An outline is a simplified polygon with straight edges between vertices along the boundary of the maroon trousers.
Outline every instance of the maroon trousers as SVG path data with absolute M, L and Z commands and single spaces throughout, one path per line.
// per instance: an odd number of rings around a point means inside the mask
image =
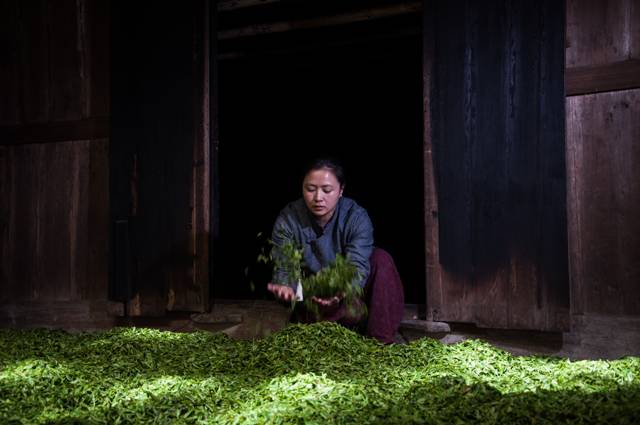
M 375 248 L 370 258 L 370 273 L 364 289 L 364 300 L 359 301 L 366 303 L 368 314 L 364 315 L 364 309 L 355 307 L 356 312 L 349 312 L 343 304 L 333 307 L 320 309 L 319 317 L 308 313 L 300 304 L 294 320 L 306 323 L 321 320 L 337 322 L 351 328 L 360 327 L 369 336 L 375 338 L 385 344 L 392 343 L 403 315 L 404 307 L 404 292 L 400 277 L 392 258 L 387 252 L 379 248 Z

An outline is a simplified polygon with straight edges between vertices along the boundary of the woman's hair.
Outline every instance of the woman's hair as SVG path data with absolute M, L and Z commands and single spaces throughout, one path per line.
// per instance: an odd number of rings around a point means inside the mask
M 309 162 L 305 168 L 304 171 L 303 177 L 307 175 L 309 172 L 317 170 L 326 169 L 330 170 L 335 176 L 339 183 L 342 188 L 346 183 L 344 170 L 341 164 L 337 159 L 328 157 L 319 157 L 321 158 L 316 158 Z

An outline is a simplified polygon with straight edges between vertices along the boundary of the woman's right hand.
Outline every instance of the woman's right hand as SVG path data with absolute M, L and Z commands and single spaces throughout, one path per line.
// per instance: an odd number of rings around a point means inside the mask
M 284 301 L 290 301 L 294 299 L 295 295 L 293 289 L 289 286 L 271 283 L 268 283 L 267 287 L 269 291 L 273 293 L 276 297 L 276 298 L 280 299 Z

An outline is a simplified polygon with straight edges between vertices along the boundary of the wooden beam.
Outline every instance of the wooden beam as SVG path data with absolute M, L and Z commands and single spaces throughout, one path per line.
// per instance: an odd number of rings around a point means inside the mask
M 630 89 L 640 88 L 640 60 L 636 59 L 631 59 L 623 61 L 602 65 L 566 68 L 566 95 L 571 96 Z
M 0 126 L 0 145 L 19 145 L 35 143 L 50 143 L 70 141 L 103 139 L 109 137 L 110 129 L 110 124 L 109 117 L 95 117 L 80 120 L 55 122 L 40 124 L 34 124 L 10 126 Z
M 425 253 L 426 316 L 427 320 L 437 320 L 438 312 L 442 303 L 442 272 L 439 260 L 439 240 L 438 203 L 432 135 L 431 103 L 433 95 L 433 87 L 435 52 L 435 33 L 434 29 L 435 15 L 433 3 L 427 3 L 423 15 L 423 50 L 422 54 L 423 92 L 423 157 L 424 191 Z
M 257 6 L 280 2 L 282 0 L 219 0 L 217 3 L 217 11 L 228 11 Z
M 403 15 L 420 12 L 422 9 L 422 2 L 405 2 L 386 6 L 367 9 L 335 15 L 291 21 L 284 21 L 265 24 L 252 25 L 220 31 L 218 33 L 218 40 L 223 40 L 269 34 L 286 32 L 294 30 L 328 27 L 366 21 L 383 18 Z
M 323 49 L 344 47 L 373 42 L 378 42 L 387 40 L 418 36 L 423 32 L 419 26 L 412 27 L 408 26 L 391 33 L 381 33 L 373 35 L 358 36 L 354 36 L 350 38 L 332 41 L 323 40 L 322 42 L 312 43 L 302 46 L 277 49 L 245 50 L 247 51 L 240 50 L 230 51 L 218 55 L 216 60 L 221 61 L 243 59 L 247 59 L 272 55 L 291 55 Z

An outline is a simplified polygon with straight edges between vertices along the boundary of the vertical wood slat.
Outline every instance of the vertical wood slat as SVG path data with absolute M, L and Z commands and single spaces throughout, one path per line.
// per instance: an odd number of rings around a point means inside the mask
M 209 36 L 209 17 L 211 2 L 207 0 L 202 0 L 203 14 L 195 16 L 194 51 L 198 59 L 194 61 L 194 73 L 196 77 L 195 116 L 195 123 L 196 137 L 194 141 L 193 166 L 193 180 L 191 188 L 192 216 L 191 215 L 192 229 L 190 233 L 190 249 L 193 254 L 194 261 L 189 279 L 194 284 L 190 287 L 186 287 L 183 309 L 204 311 L 208 309 L 209 301 L 209 189 L 209 124 L 210 120 L 209 107 L 209 61 L 216 55 L 210 55 Z
M 425 305 L 431 305 L 432 308 L 427 309 L 427 320 L 438 320 L 438 307 L 442 305 L 442 282 L 440 273 L 438 249 L 438 210 L 435 175 L 432 136 L 431 101 L 433 88 L 434 47 L 434 7 L 432 1 L 423 1 L 423 43 L 422 47 L 423 93 L 423 162 L 425 201 L 425 265 L 426 269 L 425 274 L 427 286 Z
M 90 80 L 87 84 L 87 98 L 90 116 L 109 116 L 110 94 L 110 6 L 111 2 L 107 0 L 86 0 L 86 26 L 87 34 L 86 49 L 88 53 L 87 64 L 88 73 Z
M 49 29 L 48 35 L 49 41 L 49 86 L 51 91 L 50 102 L 50 121 L 64 121 L 75 120 L 83 118 L 83 104 L 86 100 L 82 97 L 86 92 L 81 67 L 82 63 L 81 52 L 82 44 L 78 32 L 78 9 L 75 0 L 62 0 L 48 3 Z
M 0 303 L 6 303 L 10 301 L 11 297 L 10 292 L 6 289 L 9 285 L 9 279 L 13 272 L 12 267 L 12 262 L 9 256 L 11 252 L 10 234 L 12 215 L 10 205 L 12 205 L 12 174 L 10 158 L 11 152 L 9 148 L 0 145 L 0 246 L 0 288 L 6 288 L 0 291 Z
M 22 118 L 20 114 L 21 98 L 20 82 L 21 78 L 20 61 L 20 52 L 22 47 L 22 43 L 19 37 L 21 16 L 18 2 L 14 0 L 0 0 L 0 49 L 1 53 L 0 58 L 0 125 L 16 125 L 22 123 Z
M 47 122 L 49 118 L 50 91 L 48 83 L 49 73 L 48 25 L 47 6 L 47 0 L 35 0 L 27 2 L 20 2 L 22 13 L 20 36 L 23 44 L 20 50 L 21 56 L 21 77 L 22 103 L 21 108 L 24 115 L 24 123 L 40 123 Z
M 567 42 L 566 67 L 575 67 L 591 65 L 601 65 L 631 59 L 640 59 L 640 4 L 635 0 L 620 0 L 614 1 L 592 0 L 567 0 Z
M 80 231 L 85 231 L 87 243 L 87 274 L 85 282 L 80 288 L 79 294 L 82 299 L 89 300 L 106 300 L 108 295 L 108 261 L 109 223 L 109 176 L 108 172 L 109 148 L 109 139 L 100 139 L 92 141 L 89 145 L 89 154 L 88 184 L 86 229 L 79 225 Z
M 636 286 L 640 278 L 640 227 L 637 219 L 640 215 L 640 172 L 636 164 L 640 159 L 640 126 L 636 118 L 640 115 L 640 89 L 567 98 L 568 119 L 567 126 L 567 156 L 572 174 L 570 181 L 569 214 L 570 255 L 572 282 L 572 310 L 574 314 L 640 315 L 640 292 Z
M 438 246 L 439 258 L 428 258 L 428 263 L 438 263 L 440 280 L 428 299 L 428 311 L 437 310 L 439 320 L 470 321 L 483 326 L 558 330 L 568 328 L 568 280 L 563 247 L 564 209 L 564 153 L 562 137 L 564 124 L 561 111 L 563 104 L 563 49 L 554 43 L 563 39 L 563 15 L 561 6 L 548 1 L 538 5 L 515 2 L 489 3 L 459 2 L 458 7 L 437 3 L 435 88 L 432 131 L 436 161 L 439 231 Z
M 8 166 L 10 176 L 2 185 L 10 185 L 6 192 L 10 201 L 2 203 L 9 206 L 9 229 L 6 242 L 7 246 L 6 254 L 9 262 L 7 269 L 9 273 L 2 287 L 9 294 L 8 298 L 12 300 L 28 300 L 36 297 L 39 265 L 37 248 L 39 244 L 40 235 L 39 217 L 40 213 L 39 180 L 33 171 L 38 163 L 36 155 L 30 153 L 28 149 L 16 149 L 8 148 Z

